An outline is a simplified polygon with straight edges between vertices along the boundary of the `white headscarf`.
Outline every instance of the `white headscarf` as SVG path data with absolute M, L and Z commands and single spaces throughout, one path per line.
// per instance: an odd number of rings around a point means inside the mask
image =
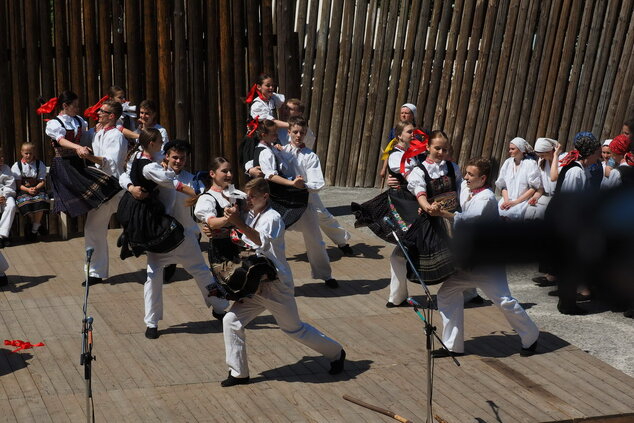
M 557 141 L 549 138 L 538 138 L 535 143 L 534 151 L 538 153 L 546 153 L 551 151 L 555 149 L 557 144 Z
M 603 142 L 602 146 L 606 146 L 610 147 L 609 146 L 612 141 L 612 139 L 607 139 Z
M 416 116 L 417 110 L 416 106 L 410 103 L 406 103 L 402 105 L 401 108 L 405 107 L 409 109 L 411 111 L 413 115 L 413 119 L 416 120 Z
M 518 137 L 516 137 L 510 141 L 510 143 L 515 145 L 522 153 L 527 153 L 532 151 L 532 147 L 530 145 L 525 139 Z

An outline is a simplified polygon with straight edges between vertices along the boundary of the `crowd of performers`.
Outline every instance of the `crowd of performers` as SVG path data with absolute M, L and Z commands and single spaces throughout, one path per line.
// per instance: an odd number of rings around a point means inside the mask
M 179 264 L 192 275 L 213 317 L 222 321 L 229 374 L 222 387 L 249 383 L 245 326 L 265 309 L 272 314 L 282 331 L 330 360 L 330 374 L 342 372 L 346 355 L 342 345 L 300 319 L 295 299 L 293 275 L 286 258 L 284 236 L 286 230 L 302 232 L 313 279 L 323 280 L 327 289 L 337 289 L 322 232 L 346 255 L 355 255 L 349 243 L 350 235 L 324 206 L 318 194 L 325 184 L 318 155 L 312 150 L 316 137 L 307 124 L 300 99 L 288 99 L 276 92 L 273 77 L 260 74 L 246 98 L 250 113 L 247 134 L 239 148 L 240 168 L 236 169 L 223 156 L 212 159 L 209 171 L 196 174 L 185 171 L 190 150 L 188 142 L 168 139 L 167 131 L 156 122 L 157 106 L 149 99 L 131 107 L 120 87 L 111 87 L 109 93 L 82 114 L 98 121 L 93 129 L 81 115 L 76 93 L 66 91 L 42 105 L 37 113 L 55 115 L 46 123 L 46 134 L 51 138 L 55 153 L 49 172 L 55 213 L 63 212 L 73 217 L 86 214 L 85 247 L 94 249 L 86 283 L 93 286 L 108 278 L 110 258 L 107 240 L 108 223 L 114 213 L 124 229 L 117 243 L 120 259 L 146 254 L 148 275 L 144 287 L 146 338 L 157 339 L 163 312 L 162 287 L 171 280 Z M 464 354 L 463 303 L 482 300 L 475 289 L 480 289 L 502 312 L 521 339 L 521 356 L 534 355 L 540 331 L 510 292 L 503 265 L 458 266 L 450 246 L 451 237 L 470 221 L 544 219 L 550 199 L 560 191 L 574 191 L 632 183 L 629 129 L 604 146 L 603 167 L 598 160 L 603 148 L 590 132 L 576 135 L 574 150 L 564 155 L 556 140 L 538 138 L 533 149 L 527 141 L 518 137 L 509 142 L 509 159 L 503 163 L 494 185 L 502 191 L 499 202 L 492 190 L 491 161 L 485 158 L 470 159 L 463 171 L 451 160 L 450 139 L 440 130 L 424 131 L 415 126 L 416 106 L 404 103 L 399 120 L 391 132 L 382 172 L 390 189 L 364 204 L 351 204 L 359 226 L 366 225 L 387 242 L 394 242 L 386 216 L 395 222 L 417 270 L 427 284 L 442 283 L 436 299 L 443 322 L 442 339 L 453 354 Z M 36 158 L 36 148 L 27 142 L 21 146 L 21 159 L 9 169 L 0 153 L 0 246 L 6 246 L 15 208 L 28 217 L 27 240 L 34 243 L 42 230 L 42 215 L 49 207 L 46 185 L 46 165 Z M 408 281 L 413 275 L 399 246 L 390 256 L 391 283 L 386 307 L 407 306 Z M 545 261 L 538 284 L 555 285 L 558 275 L 557 266 Z M 574 295 L 571 303 L 560 286 L 560 311 L 571 314 L 581 313 Z M 200 248 L 200 227 L 209 238 L 207 263 Z M 236 172 L 243 172 L 249 180 L 240 191 L 233 183 Z M 7 261 L 0 255 L 0 284 L 6 284 Z M 433 351 L 436 358 L 448 355 L 446 349 Z M 583 287 L 577 295 L 588 296 Z

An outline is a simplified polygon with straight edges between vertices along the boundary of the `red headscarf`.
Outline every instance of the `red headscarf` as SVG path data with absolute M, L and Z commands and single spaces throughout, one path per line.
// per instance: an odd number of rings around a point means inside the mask
M 615 154 L 622 155 L 626 154 L 629 150 L 630 140 L 628 136 L 624 134 L 620 134 L 614 138 L 611 142 L 609 146 L 611 152 Z
M 575 161 L 579 160 L 580 154 L 578 150 L 571 150 L 565 157 L 560 160 L 562 167 L 564 167 Z
M 54 110 L 56 106 L 58 101 L 58 97 L 54 97 L 50 99 L 36 110 L 37 114 L 46 114 L 50 113 Z

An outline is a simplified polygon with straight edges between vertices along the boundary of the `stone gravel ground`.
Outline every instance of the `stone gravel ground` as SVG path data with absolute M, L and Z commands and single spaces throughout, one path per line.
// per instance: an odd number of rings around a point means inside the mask
M 546 294 L 554 288 L 537 286 L 530 279 L 537 275 L 537 265 L 512 265 L 507 268 L 509 283 L 513 295 L 521 302 L 527 305 L 528 313 L 535 321 L 541 330 L 549 332 L 576 346 L 629 375 L 634 377 L 634 319 L 624 317 L 622 313 L 610 312 L 602 304 L 593 302 L 580 305 L 592 312 L 584 316 L 569 316 L 560 314 L 556 309 L 557 299 Z M 321 196 L 323 202 L 343 224 L 353 226 L 354 219 L 350 212 L 349 206 L 352 201 L 361 203 L 379 194 L 382 190 L 370 188 L 350 188 L 328 187 L 322 191 Z M 377 243 L 383 242 L 377 238 Z M 390 269 L 386 269 L 387 275 Z

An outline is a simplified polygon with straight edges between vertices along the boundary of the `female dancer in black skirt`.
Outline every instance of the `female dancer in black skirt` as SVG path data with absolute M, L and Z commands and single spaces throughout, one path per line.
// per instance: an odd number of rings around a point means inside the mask
M 117 179 L 92 166 L 88 166 L 85 159 L 92 154 L 90 148 L 80 145 L 80 141 L 87 128 L 87 122 L 79 116 L 78 97 L 74 92 L 64 91 L 57 97 L 50 100 L 37 110 L 39 114 L 50 113 L 58 107 L 61 109 L 57 116 L 47 122 L 46 133 L 52 140 L 55 153 L 50 169 L 50 173 L 54 200 L 54 213 L 64 212 L 72 217 L 76 217 L 96 208 L 111 198 L 121 189 Z

